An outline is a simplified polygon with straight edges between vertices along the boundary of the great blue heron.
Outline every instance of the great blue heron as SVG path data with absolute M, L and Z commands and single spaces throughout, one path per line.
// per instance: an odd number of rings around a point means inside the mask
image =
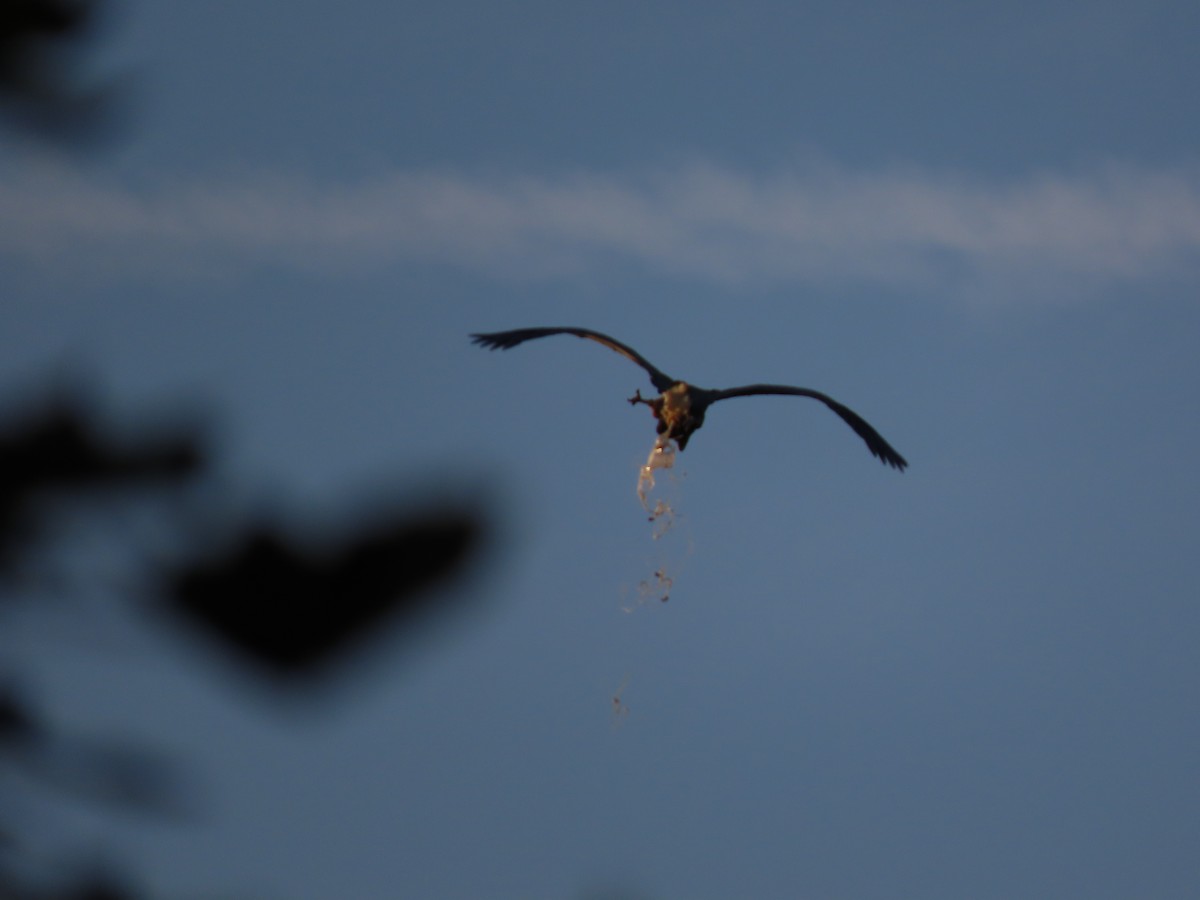
M 709 406 L 718 401 L 735 397 L 758 395 L 785 395 L 807 397 L 821 401 L 853 429 L 865 442 L 871 454 L 885 464 L 901 471 L 909 464 L 869 423 L 853 411 L 824 394 L 807 388 L 769 384 L 756 384 L 720 390 L 704 389 L 666 375 L 630 347 L 608 336 L 588 329 L 571 327 L 541 327 L 471 335 L 473 342 L 489 349 L 508 349 L 530 340 L 560 334 L 569 334 L 598 342 L 634 362 L 647 371 L 654 387 L 660 392 L 658 398 L 644 399 L 638 390 L 628 402 L 635 405 L 641 403 L 649 406 L 658 423 L 657 430 L 659 434 L 676 442 L 680 450 L 684 450 L 691 435 L 702 426 Z

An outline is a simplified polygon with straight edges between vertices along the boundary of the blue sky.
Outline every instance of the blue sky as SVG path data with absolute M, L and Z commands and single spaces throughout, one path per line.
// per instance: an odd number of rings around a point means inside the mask
M 125 4 L 99 36 L 85 70 L 127 88 L 134 112 L 125 134 L 101 152 L 78 154 L 6 130 L 0 143 L 0 374 L 10 392 L 63 368 L 84 368 L 115 418 L 175 404 L 208 410 L 217 429 L 221 483 L 305 517 L 336 509 L 384 484 L 419 496 L 429 485 L 489 499 L 498 521 L 493 553 L 447 594 L 485 598 L 484 611 L 376 661 L 372 682 L 308 719 L 278 714 L 208 659 L 115 612 L 101 616 L 94 641 L 68 641 L 42 621 L 13 622 L 4 641 L 59 719 L 85 729 L 139 733 L 196 763 L 209 805 L 203 824 L 166 827 L 71 811 L 69 833 L 126 861 L 148 889 L 174 896 L 243 891 L 276 898 L 383 897 L 1191 897 L 1199 880 L 1200 809 L 1196 576 L 1200 425 L 1200 119 L 1195 101 L 1197 9 L 1185 3 L 889 4 L 341 4 Z M 541 324 L 589 325 L 629 342 L 667 372 L 712 387 L 774 381 L 823 389 L 867 417 L 912 463 L 904 475 L 881 467 L 835 417 L 809 401 L 762 397 L 719 406 L 679 460 L 678 528 L 655 543 L 633 489 L 654 435 L 647 412 L 624 404 L 645 374 L 599 346 L 561 337 L 494 354 L 469 346 L 467 333 Z M 636 604 L 637 584 L 662 564 L 675 574 L 670 602 Z M 133 565 L 115 546 L 105 568 Z

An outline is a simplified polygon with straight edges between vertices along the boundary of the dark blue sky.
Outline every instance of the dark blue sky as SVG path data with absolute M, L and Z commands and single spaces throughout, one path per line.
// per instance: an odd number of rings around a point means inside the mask
M 69 363 L 93 373 L 106 409 L 133 418 L 148 404 L 196 403 L 213 411 L 223 483 L 296 512 L 336 509 L 380 485 L 487 495 L 499 519 L 494 554 L 445 596 L 485 599 L 484 611 L 383 655 L 370 683 L 314 717 L 278 715 L 208 659 L 114 613 L 82 647 L 37 620 L 13 622 L 2 639 L 64 723 L 143 735 L 197 764 L 212 807 L 204 825 L 167 828 L 75 811 L 68 826 L 172 897 L 241 889 L 290 900 L 353 897 L 947 898 L 1192 896 L 1200 880 L 1195 542 L 1199 524 L 1200 188 L 1195 8 L 1179 3 L 937 4 L 912 13 L 877 4 L 428 5 L 124 5 L 99 42 L 93 69 L 128 85 L 136 102 L 129 130 L 105 151 L 81 157 L 6 131 L 0 150 L 0 372 L 11 391 Z M 468 344 L 467 333 L 541 324 L 590 325 L 630 343 L 666 371 L 709 387 L 772 381 L 823 389 L 867 417 L 912 463 L 904 475 L 881 467 L 837 419 L 812 401 L 762 397 L 719 405 L 679 460 L 678 527 L 656 543 L 633 489 L 654 437 L 649 415 L 624 403 L 646 376 L 606 349 L 565 336 L 490 355 Z M 670 603 L 637 603 L 637 585 L 664 564 L 674 577 Z M 106 568 L 133 565 L 114 548 Z

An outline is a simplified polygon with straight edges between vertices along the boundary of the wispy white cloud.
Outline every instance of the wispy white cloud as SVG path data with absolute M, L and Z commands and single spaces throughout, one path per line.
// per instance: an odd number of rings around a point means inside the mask
M 98 181 L 74 169 L 29 164 L 0 176 L 0 254 L 33 266 L 74 266 L 120 274 L 155 266 L 159 271 L 252 265 L 370 269 L 411 261 L 442 263 L 512 277 L 559 277 L 588 268 L 626 264 L 687 279 L 740 283 L 837 282 L 927 286 L 940 291 L 995 283 L 1081 285 L 1200 271 L 1200 172 L 1113 166 L 1081 174 L 1045 174 L 996 182 L 917 169 L 859 171 L 819 164 L 765 174 L 696 163 L 676 170 L 624 175 L 591 172 L 538 177 L 468 175 L 433 171 L 397 171 L 349 185 L 281 176 L 176 179 L 131 185 Z

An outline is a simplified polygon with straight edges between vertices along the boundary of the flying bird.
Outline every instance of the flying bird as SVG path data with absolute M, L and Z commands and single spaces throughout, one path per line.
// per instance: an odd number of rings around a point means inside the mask
M 652 399 L 643 398 L 639 389 L 628 401 L 631 405 L 646 404 L 657 420 L 658 434 L 675 441 L 680 450 L 684 450 L 692 434 L 703 425 L 708 408 L 715 402 L 736 397 L 759 395 L 782 395 L 806 397 L 820 401 L 835 413 L 863 439 L 872 455 L 885 464 L 903 472 L 908 463 L 872 426 L 856 413 L 825 394 L 807 388 L 770 384 L 756 384 L 719 390 L 705 389 L 668 376 L 630 347 L 606 335 L 589 329 L 570 327 L 540 327 L 471 335 L 472 343 L 491 349 L 509 349 L 530 340 L 561 334 L 569 334 L 601 344 L 643 367 L 660 396 Z

